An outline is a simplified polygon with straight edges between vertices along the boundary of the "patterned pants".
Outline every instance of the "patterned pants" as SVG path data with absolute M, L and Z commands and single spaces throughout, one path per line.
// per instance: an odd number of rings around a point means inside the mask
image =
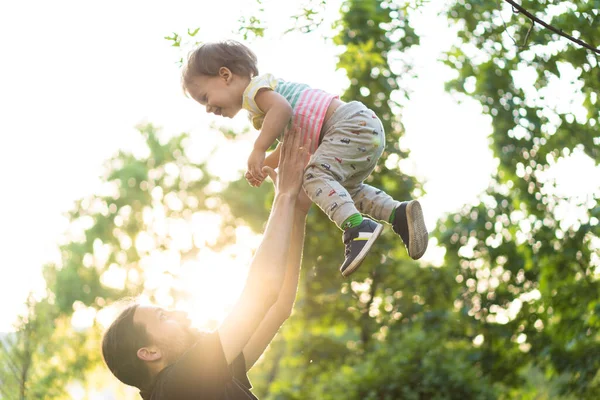
M 339 106 L 323 127 L 324 134 L 322 142 L 310 159 L 305 172 L 303 187 L 310 198 L 316 204 L 341 228 L 344 221 L 353 214 L 359 213 L 366 214 L 378 220 L 388 221 L 392 212 L 400 203 L 381 190 L 362 183 L 373 171 L 383 151 L 385 143 L 385 135 L 381 122 L 375 113 L 359 102 L 355 101 Z

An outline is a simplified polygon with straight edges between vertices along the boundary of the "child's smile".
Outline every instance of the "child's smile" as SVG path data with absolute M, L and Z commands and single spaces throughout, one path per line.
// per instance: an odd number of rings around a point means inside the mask
M 219 76 L 208 76 L 204 75 L 194 78 L 193 85 L 189 90 L 189 93 L 197 102 L 206 107 L 206 112 L 223 117 L 233 118 L 242 108 L 242 99 L 244 90 L 249 80 L 231 73 L 227 68 L 221 68 Z
M 228 117 L 223 111 L 224 110 L 220 107 L 215 107 L 208 104 L 206 105 L 206 109 L 208 113 L 213 113 L 214 115 Z

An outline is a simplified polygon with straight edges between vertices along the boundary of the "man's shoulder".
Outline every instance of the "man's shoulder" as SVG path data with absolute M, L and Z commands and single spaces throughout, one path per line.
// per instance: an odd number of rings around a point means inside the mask
M 200 333 L 195 343 L 178 360 L 161 371 L 155 381 L 152 395 L 145 400 L 213 398 L 220 398 L 227 393 L 236 394 L 230 399 L 256 399 L 249 390 L 251 385 L 246 375 L 244 358 L 242 353 L 231 365 L 227 364 L 222 348 L 219 336 L 217 331 Z
M 160 372 L 155 379 L 151 392 L 139 392 L 144 400 L 159 400 L 171 398 L 171 394 L 169 390 L 169 384 L 171 381 L 171 376 L 170 376 L 173 366 L 174 365 L 169 365 Z

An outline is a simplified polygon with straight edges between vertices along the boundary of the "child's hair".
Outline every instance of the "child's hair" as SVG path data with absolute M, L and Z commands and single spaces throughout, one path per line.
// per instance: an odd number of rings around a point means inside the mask
M 182 86 L 184 93 L 188 94 L 188 89 L 191 84 L 193 78 L 204 75 L 211 76 L 218 76 L 220 67 L 227 67 L 234 74 L 253 77 L 258 75 L 257 62 L 257 57 L 248 47 L 236 41 L 230 40 L 208 43 L 203 44 L 191 52 L 188 57 L 187 62 L 182 71 Z

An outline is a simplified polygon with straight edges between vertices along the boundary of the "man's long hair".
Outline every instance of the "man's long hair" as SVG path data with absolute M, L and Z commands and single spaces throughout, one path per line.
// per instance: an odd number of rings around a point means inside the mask
M 102 342 L 102 350 L 104 361 L 112 373 L 122 382 L 128 385 L 137 387 L 142 390 L 147 389 L 150 384 L 151 377 L 147 367 L 144 362 L 137 355 L 138 349 L 148 345 L 150 341 L 149 336 L 144 326 L 139 324 L 134 324 L 133 318 L 136 310 L 140 304 L 132 304 L 122 311 L 105 333 Z

